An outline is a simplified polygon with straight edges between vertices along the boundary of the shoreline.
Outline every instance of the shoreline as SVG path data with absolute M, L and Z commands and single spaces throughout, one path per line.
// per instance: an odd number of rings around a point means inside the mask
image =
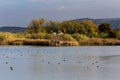
M 107 39 L 97 38 L 90 38 L 85 40 L 73 41 L 52 41 L 48 39 L 31 39 L 19 38 L 15 38 L 17 39 L 8 40 L 1 42 L 0 45 L 24 45 L 22 46 L 26 45 L 30 45 L 41 46 L 52 46 L 50 47 L 54 46 L 52 47 L 57 46 L 55 47 L 59 46 L 57 47 L 64 46 L 119 46 L 120 44 L 120 40 L 115 39 L 111 39 L 105 38 Z

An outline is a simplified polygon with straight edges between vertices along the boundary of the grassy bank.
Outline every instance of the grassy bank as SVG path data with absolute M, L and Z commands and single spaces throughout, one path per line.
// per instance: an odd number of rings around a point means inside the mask
M 90 46 L 93 45 L 99 45 L 103 46 L 106 45 L 110 46 L 115 45 L 120 45 L 120 40 L 115 39 L 111 39 L 105 38 L 107 39 L 97 38 L 88 38 L 90 39 L 83 40 L 79 40 L 79 45 L 86 45 Z
M 12 40 L 9 40 L 7 41 L 3 44 L 1 45 L 32 45 L 43 46 L 79 46 L 79 43 L 76 41 L 61 41 L 63 42 L 59 45 L 60 44 L 56 45 L 58 44 L 52 45 L 51 45 L 51 41 L 46 39 L 16 39 Z
M 106 39 L 94 38 L 90 38 L 85 40 L 73 41 L 61 41 L 60 45 L 55 43 L 55 45 L 51 45 L 51 44 L 50 40 L 44 39 L 26 39 L 22 38 L 24 39 L 20 38 L 15 38 L 17 39 L 7 40 L 2 42 L 1 45 L 30 45 L 45 46 L 86 46 L 84 45 L 89 46 L 102 46 L 106 45 L 110 46 L 115 45 L 120 45 L 120 40 L 112 39 Z
M 120 45 L 120 41 L 119 39 L 107 38 L 90 38 L 85 35 L 75 34 L 70 35 L 70 34 L 57 35 L 49 34 L 37 34 L 39 33 L 35 34 L 19 33 L 18 34 L 10 33 L 0 33 L 0 45 L 31 45 L 46 46 L 78 46 L 89 45 L 87 46 L 96 45 Z

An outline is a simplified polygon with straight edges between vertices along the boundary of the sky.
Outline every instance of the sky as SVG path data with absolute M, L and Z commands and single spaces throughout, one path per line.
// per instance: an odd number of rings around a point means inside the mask
M 20 26 L 25 27 L 34 19 L 44 18 L 46 20 L 59 20 L 59 21 L 75 19 L 84 18 L 120 18 L 120 0 L 0 0 L 0 26 Z

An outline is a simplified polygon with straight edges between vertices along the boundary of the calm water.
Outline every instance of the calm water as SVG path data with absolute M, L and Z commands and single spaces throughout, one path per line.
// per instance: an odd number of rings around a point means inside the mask
M 86 46 L 82 47 L 45 47 L 25 46 L 0 46 L 0 80 L 120 80 L 120 46 L 105 46 L 93 47 L 95 46 L 89 47 Z

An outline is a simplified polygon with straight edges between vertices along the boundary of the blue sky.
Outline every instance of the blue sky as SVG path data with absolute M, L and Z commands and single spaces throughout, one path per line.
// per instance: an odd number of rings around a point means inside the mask
M 27 26 L 29 24 L 31 20 L 41 18 L 45 18 L 47 20 L 61 20 L 59 21 L 65 20 L 81 18 L 119 18 L 120 16 L 120 0 L 0 0 L 0 26 Z

